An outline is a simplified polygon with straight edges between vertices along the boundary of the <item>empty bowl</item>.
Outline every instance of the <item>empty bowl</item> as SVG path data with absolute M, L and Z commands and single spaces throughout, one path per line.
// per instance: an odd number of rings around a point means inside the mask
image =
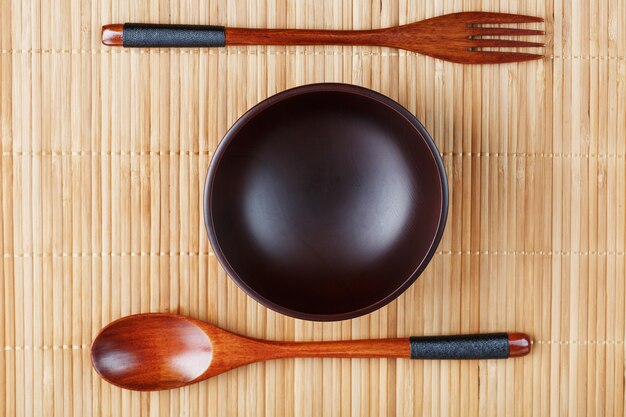
M 442 161 L 432 139 L 414 115 L 390 98 L 365 88 L 341 84 L 314 84 L 291 89 L 268 98 L 244 114 L 225 135 L 211 162 L 205 185 L 205 222 L 215 255 L 230 276 L 248 295 L 275 311 L 302 319 L 324 321 L 354 318 L 379 308 L 396 298 L 416 280 L 433 255 L 442 235 L 447 215 L 448 193 L 446 177 Z

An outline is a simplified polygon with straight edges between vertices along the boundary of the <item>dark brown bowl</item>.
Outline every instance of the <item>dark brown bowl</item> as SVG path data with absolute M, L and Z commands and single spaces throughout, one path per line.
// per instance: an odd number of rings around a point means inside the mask
M 354 318 L 379 308 L 396 298 L 416 280 L 433 255 L 442 235 L 447 215 L 448 191 L 443 163 L 430 136 L 416 118 L 398 103 L 376 92 L 356 86 L 340 84 L 316 84 L 291 89 L 268 98 L 244 114 L 227 133 L 213 157 L 205 185 L 205 222 L 215 255 L 230 276 L 247 294 L 271 309 L 297 318 L 324 321 Z

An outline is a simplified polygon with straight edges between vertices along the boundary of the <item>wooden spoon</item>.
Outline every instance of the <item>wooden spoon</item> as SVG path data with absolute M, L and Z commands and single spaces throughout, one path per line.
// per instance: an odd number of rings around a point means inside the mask
M 95 339 L 91 347 L 92 361 L 95 369 L 106 381 L 123 388 L 143 391 L 172 389 L 195 383 L 237 367 L 254 362 L 282 358 L 305 357 L 446 359 L 482 359 L 515 357 L 529 354 L 531 347 L 529 336 L 519 333 L 502 333 L 475 335 L 417 337 L 394 339 L 321 342 L 275 342 L 252 339 L 234 334 L 203 322 L 183 316 L 168 314 L 139 314 L 122 318 L 106 326 Z

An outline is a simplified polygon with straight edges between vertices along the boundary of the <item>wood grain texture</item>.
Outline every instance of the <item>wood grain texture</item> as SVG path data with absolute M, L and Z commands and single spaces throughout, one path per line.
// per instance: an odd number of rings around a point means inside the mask
M 531 35 L 544 35 L 542 30 L 531 30 L 512 27 L 493 28 L 486 25 L 543 22 L 543 18 L 523 15 L 473 12 L 463 12 L 441 15 L 403 25 L 366 30 L 324 30 L 233 28 L 229 27 L 225 28 L 226 45 L 339 45 L 380 46 L 401 49 L 457 63 L 468 64 L 493 64 L 543 59 L 543 42 L 528 42 L 519 37 Z M 510 39 L 493 38 L 500 35 L 516 36 L 516 40 Z M 519 52 L 513 52 L 511 48 L 517 48 Z M 475 27 L 483 24 L 486 27 Z
M 545 35 L 543 30 L 493 26 L 498 25 L 526 23 L 544 23 L 543 17 L 487 12 L 460 12 L 442 15 L 403 25 L 366 30 L 290 29 L 246 28 L 219 27 L 216 35 L 216 28 L 196 25 L 140 24 L 130 23 L 105 25 L 102 29 L 102 44 L 109 46 L 142 47 L 198 47 L 276 45 L 334 45 L 382 47 L 397 48 L 457 63 L 468 64 L 496 64 L 543 59 L 544 53 L 513 52 L 510 48 L 543 48 L 545 43 L 497 38 L 502 35 L 519 37 L 533 35 Z M 225 42 L 221 38 L 225 31 Z M 139 29 L 143 34 L 137 35 Z M 196 33 L 192 38 L 190 32 Z
M 93 342 L 91 350 L 94 367 L 104 379 L 120 387 L 139 391 L 173 389 L 198 382 L 251 363 L 277 359 L 310 357 L 315 358 L 411 358 L 409 338 L 312 342 L 287 342 L 253 339 L 226 331 L 210 324 L 184 316 L 165 314 L 140 314 L 124 317 L 106 326 Z
M 105 326 L 96 337 L 91 346 L 91 358 L 95 370 L 106 381 L 121 388 L 140 391 L 152 391 L 173 389 L 196 383 L 248 364 L 277 359 L 300 358 L 393 358 L 416 359 L 432 358 L 443 359 L 503 359 L 527 355 L 531 350 L 531 341 L 528 335 L 516 333 L 512 334 L 419 337 L 386 339 L 289 342 L 254 339 L 232 333 L 220 328 L 187 316 L 159 313 L 142 313 L 123 317 Z
M 67 416 L 141 415 L 276 416 L 423 416 L 570 416 L 624 415 L 624 379 L 626 315 L 626 82 L 626 2 L 618 0 L 443 0 L 431 1 L 291 0 L 161 1 L 3 0 L 0 5 L 0 248 L 3 254 L 0 281 L 0 406 L 2 415 Z M 211 252 L 202 222 L 201 188 L 212 152 L 231 123 L 256 102 L 286 88 L 325 80 L 365 85 L 392 97 L 416 114 L 437 141 L 449 174 L 451 193 L 449 222 L 441 245 L 426 273 L 402 297 L 382 310 L 352 321 L 320 324 L 293 320 L 268 311 L 244 295 L 222 272 Z M 160 393 L 131 393 L 104 383 L 91 369 L 88 347 L 102 326 L 123 315 L 150 311 L 184 313 L 241 334 L 274 340 L 322 340 L 510 330 L 527 332 L 534 337 L 533 354 L 515 361 L 444 362 L 354 359 L 303 359 L 254 364 L 180 390 Z M 505 66 L 463 67 L 392 49 L 357 47 L 237 47 L 226 50 L 124 51 L 101 48 L 100 27 L 105 23 L 129 21 L 211 24 L 242 27 L 369 29 L 409 23 L 447 12 L 486 10 L 547 16 L 547 59 Z

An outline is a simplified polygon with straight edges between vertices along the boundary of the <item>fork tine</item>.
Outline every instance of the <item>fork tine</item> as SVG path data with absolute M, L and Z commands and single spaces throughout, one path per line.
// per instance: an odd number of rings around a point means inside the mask
M 496 13 L 486 12 L 469 12 L 465 14 L 468 22 L 474 24 L 481 24 L 490 23 L 494 24 L 511 23 L 521 23 L 544 22 L 544 18 L 540 17 L 531 16 L 515 14 Z
M 506 28 L 477 27 L 473 27 L 470 31 L 473 36 L 524 36 L 541 35 L 545 35 L 545 31 L 541 30 L 526 29 Z
M 523 53 L 506 52 L 484 51 L 472 51 L 468 53 L 472 55 L 471 62 L 474 63 L 482 63 L 493 64 L 506 63 L 521 62 L 542 59 L 543 55 Z
M 493 47 L 517 47 L 521 48 L 528 47 L 545 47 L 545 44 L 541 43 L 534 42 L 518 41 L 513 40 L 493 39 L 472 39 L 470 42 L 472 47 L 476 48 Z

